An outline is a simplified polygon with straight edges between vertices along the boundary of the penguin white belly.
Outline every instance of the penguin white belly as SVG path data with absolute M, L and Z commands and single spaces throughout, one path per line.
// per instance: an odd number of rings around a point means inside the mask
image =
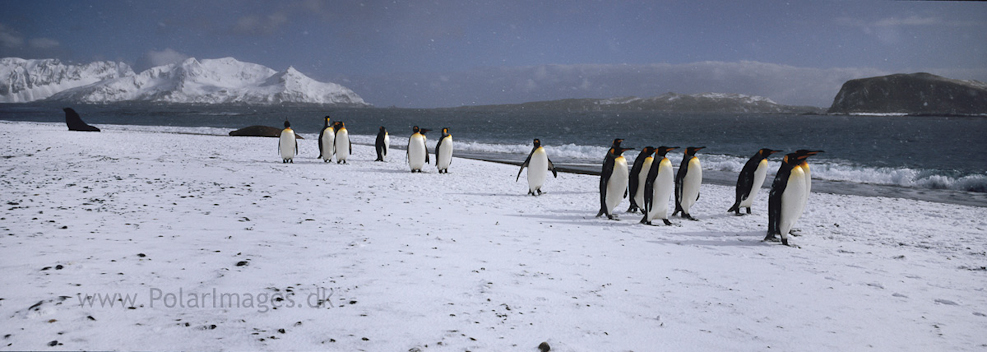
M 389 151 L 390 141 L 389 135 L 386 133 L 385 132 L 384 139 L 384 156 L 386 157 L 387 152 Z
M 801 201 L 805 193 L 804 172 L 798 167 L 794 167 L 792 171 L 781 199 L 781 210 L 778 224 L 779 226 L 779 231 L 783 238 L 786 238 L 800 215 L 801 209 Z
M 796 221 L 801 217 L 807 204 L 808 198 L 811 192 L 811 171 L 807 163 L 800 165 L 800 167 L 803 171 L 803 175 L 805 186 L 804 192 L 800 200 L 797 214 Z
M 666 158 L 660 161 L 658 173 L 654 182 L 653 189 L 653 198 L 650 212 L 648 214 L 648 221 L 656 219 L 667 219 L 667 215 L 669 207 L 669 203 L 672 198 L 674 190 L 674 177 L 671 162 Z
M 408 158 L 409 166 L 412 171 L 417 171 L 422 169 L 425 164 L 425 157 L 427 152 L 424 138 L 419 134 L 415 134 L 410 139 L 408 150 Z
M 438 155 L 437 156 L 436 165 L 439 170 L 447 170 L 451 162 L 451 158 L 453 153 L 453 141 L 451 136 L 446 136 L 443 140 L 441 144 L 441 150 L 437 151 Z
M 281 132 L 280 138 L 279 149 L 282 159 L 293 159 L 296 151 L 296 143 L 294 131 L 287 129 Z
M 335 142 L 335 135 L 332 127 L 328 127 L 323 130 L 321 139 L 322 145 L 323 150 L 319 151 L 322 155 L 323 160 L 328 161 L 332 159 L 333 150 Z
M 335 138 L 335 149 L 336 157 L 337 161 L 345 162 L 349 155 L 350 146 L 350 142 L 348 136 L 348 132 L 345 128 L 338 131 Z
M 681 203 L 684 214 L 689 214 L 690 207 L 695 204 L 699 196 L 700 186 L 702 182 L 702 169 L 698 158 L 694 158 L 690 160 L 687 172 L 683 180 L 682 189 L 682 198 Z
M 527 169 L 527 178 L 529 186 L 529 191 L 535 192 L 542 187 L 547 176 L 548 169 L 548 161 L 547 154 L 543 148 L 538 148 L 531 156 Z
M 622 155 L 614 160 L 613 170 L 609 179 L 607 186 L 607 194 L 605 200 L 608 212 L 612 213 L 615 208 L 622 200 L 627 189 L 629 173 L 626 160 Z
M 761 188 L 766 177 L 767 172 L 768 168 L 768 163 L 766 159 L 760 161 L 757 168 L 755 169 L 753 181 L 748 197 L 742 200 L 739 207 L 743 208 L 745 207 L 749 208 L 752 206 L 753 202 Z
M 653 161 L 653 157 L 650 156 L 645 158 L 644 162 L 642 163 L 642 167 L 638 175 L 638 186 L 633 198 L 635 202 L 639 207 L 644 208 L 644 186 L 647 179 L 648 174 L 651 168 Z

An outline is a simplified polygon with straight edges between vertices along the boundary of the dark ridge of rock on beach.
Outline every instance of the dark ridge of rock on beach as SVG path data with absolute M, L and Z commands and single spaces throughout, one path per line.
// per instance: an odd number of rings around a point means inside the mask
M 67 126 L 70 131 L 81 131 L 98 132 L 101 130 L 99 128 L 86 124 L 81 118 L 79 114 L 71 108 L 62 108 L 65 113 L 65 118 Z
M 246 127 L 233 131 L 229 132 L 229 136 L 242 136 L 265 137 L 280 137 L 282 129 L 268 126 L 255 125 Z M 296 139 L 305 139 L 298 135 L 296 132 Z
M 987 115 L 987 84 L 982 82 L 951 79 L 927 73 L 916 73 L 912 74 L 897 74 L 852 80 L 845 82 L 827 113 L 834 114 L 843 114 L 864 113 L 885 114 L 889 113 L 915 115 L 937 115 L 954 116 Z

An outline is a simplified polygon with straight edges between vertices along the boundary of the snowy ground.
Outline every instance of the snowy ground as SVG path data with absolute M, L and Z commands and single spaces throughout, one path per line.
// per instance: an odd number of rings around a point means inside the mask
M 433 350 L 535 350 L 542 341 L 559 351 L 650 350 L 983 350 L 987 345 L 987 208 L 882 198 L 813 193 L 791 247 L 761 242 L 766 226 L 766 191 L 761 193 L 751 216 L 736 217 L 725 211 L 732 203 L 733 189 L 706 184 L 692 213 L 701 221 L 673 220 L 674 226 L 643 226 L 637 216 L 618 211 L 621 221 L 598 219 L 598 177 L 565 173 L 547 181 L 543 197 L 527 197 L 525 180 L 515 183 L 517 167 L 456 158 L 448 175 L 408 173 L 403 151 L 395 151 L 386 163 L 373 162 L 372 147 L 356 145 L 348 166 L 320 162 L 314 138 L 299 141 L 302 153 L 294 164 L 284 165 L 276 153 L 277 139 L 134 132 L 106 128 L 100 133 L 67 132 L 64 125 L 0 121 L 0 206 L 0 350 L 88 349 L 249 350 L 319 349 L 384 351 Z M 132 302 L 98 302 L 100 296 L 131 295 Z

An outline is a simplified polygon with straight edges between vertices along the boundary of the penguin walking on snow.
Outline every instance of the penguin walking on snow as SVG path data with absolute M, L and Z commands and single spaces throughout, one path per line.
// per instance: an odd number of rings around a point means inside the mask
M 596 217 L 606 215 L 608 219 L 614 219 L 612 212 L 623 198 L 627 196 L 627 186 L 629 173 L 626 160 L 622 154 L 627 150 L 631 150 L 634 148 L 625 148 L 619 147 L 623 139 L 615 139 L 604 160 L 603 167 L 601 171 L 600 188 L 600 200 L 601 208 Z
M 439 174 L 448 173 L 448 168 L 451 163 L 451 160 L 453 152 L 453 140 L 451 134 L 448 133 L 448 128 L 441 128 L 442 135 L 437 143 L 435 148 L 436 162 L 436 166 Z
M 385 161 L 384 158 L 387 154 L 389 147 L 390 141 L 389 136 L 384 126 L 380 126 L 379 131 L 377 135 L 375 143 L 375 147 L 377 155 L 377 159 L 374 161 Z
M 742 215 L 739 208 L 746 208 L 746 213 L 751 215 L 751 206 L 763 183 L 766 177 L 768 166 L 767 159 L 770 155 L 781 151 L 764 148 L 760 150 L 746 162 L 739 175 L 736 185 L 736 195 L 735 202 L 727 212 L 735 212 L 738 216 Z
M 337 161 L 337 163 L 347 163 L 347 158 L 352 152 L 352 145 L 349 140 L 348 131 L 346 130 L 344 122 L 340 121 L 336 122 L 335 133 L 334 149 Z
M 790 153 L 785 156 L 772 184 L 769 196 L 768 225 L 767 234 L 763 241 L 774 241 L 780 236 L 782 245 L 788 245 L 788 235 L 804 207 L 802 202 L 806 195 L 806 188 L 805 173 L 800 166 L 809 155 L 798 151 L 794 153 Z
M 702 169 L 699 160 L 695 155 L 698 151 L 706 147 L 688 147 L 684 155 L 678 171 L 675 178 L 675 199 L 676 207 L 673 216 L 681 211 L 681 217 L 691 220 L 698 220 L 690 215 L 689 211 L 691 206 L 695 204 L 700 195 L 700 186 L 702 182 Z
M 331 123 L 331 118 L 327 115 L 324 119 L 324 126 L 320 133 L 318 140 L 320 153 L 319 159 L 320 158 L 326 162 L 330 162 L 334 153 L 335 139 L 335 131 L 334 127 Z
M 288 120 L 285 120 L 284 125 L 285 128 L 281 131 L 279 138 L 279 151 L 284 163 L 293 163 L 293 157 L 298 153 L 297 140 L 294 131 L 290 128 L 290 124 Z
M 542 194 L 541 188 L 547 175 L 547 171 L 552 171 L 553 177 L 557 178 L 557 173 L 552 162 L 547 155 L 538 138 L 533 140 L 533 147 L 527 158 L 522 164 L 516 179 L 517 182 L 524 168 L 528 167 L 527 177 L 529 188 L 528 195 L 536 196 Z
M 673 224 L 668 220 L 668 214 L 669 202 L 675 189 L 674 174 L 671 162 L 667 159 L 666 155 L 669 151 L 679 148 L 662 146 L 654 150 L 655 158 L 661 158 L 656 162 L 652 162 L 646 175 L 646 178 L 642 185 L 644 197 L 641 206 L 644 213 L 641 223 L 651 225 L 653 220 L 657 218 L 662 219 L 665 225 L 669 225 Z
M 630 198 L 630 205 L 626 212 L 635 212 L 643 208 L 644 191 L 643 186 L 653 161 L 652 155 L 655 151 L 654 146 L 646 146 L 636 158 L 631 168 L 628 181 Z
M 811 179 L 811 171 L 806 159 L 806 158 L 824 152 L 820 150 L 807 150 L 801 149 L 796 151 L 796 153 L 806 156 L 798 166 L 802 169 L 804 175 L 805 191 L 801 198 L 799 208 L 796 213 L 798 214 L 795 220 L 796 222 L 803 215 L 805 206 L 807 205 L 807 201 L 810 194 L 812 186 Z
M 412 173 L 417 172 L 421 173 L 424 165 L 429 163 L 429 157 L 426 144 L 427 140 L 424 134 L 430 130 L 426 129 L 421 129 L 417 126 L 413 126 L 413 133 L 409 139 L 407 150 L 408 163 Z

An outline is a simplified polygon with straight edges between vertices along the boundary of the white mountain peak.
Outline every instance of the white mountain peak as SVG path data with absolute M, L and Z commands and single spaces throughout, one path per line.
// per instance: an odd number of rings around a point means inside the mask
M 137 74 L 124 64 L 106 63 L 101 65 L 118 68 L 114 71 L 103 67 L 89 67 L 95 64 L 69 66 L 61 71 L 79 71 L 74 80 L 65 80 L 65 74 L 59 74 L 54 70 L 36 69 L 58 64 L 58 60 L 27 60 L 12 58 L 0 59 L 0 102 L 26 102 L 44 99 L 88 103 L 106 103 L 128 101 L 142 101 L 172 103 L 223 103 L 266 104 L 292 103 L 367 105 L 354 91 L 337 84 L 319 82 L 308 77 L 292 67 L 280 72 L 258 64 L 242 62 L 230 57 L 215 59 L 202 59 L 189 58 L 180 63 L 154 67 Z M 18 75 L 12 75 L 7 72 L 30 72 Z

